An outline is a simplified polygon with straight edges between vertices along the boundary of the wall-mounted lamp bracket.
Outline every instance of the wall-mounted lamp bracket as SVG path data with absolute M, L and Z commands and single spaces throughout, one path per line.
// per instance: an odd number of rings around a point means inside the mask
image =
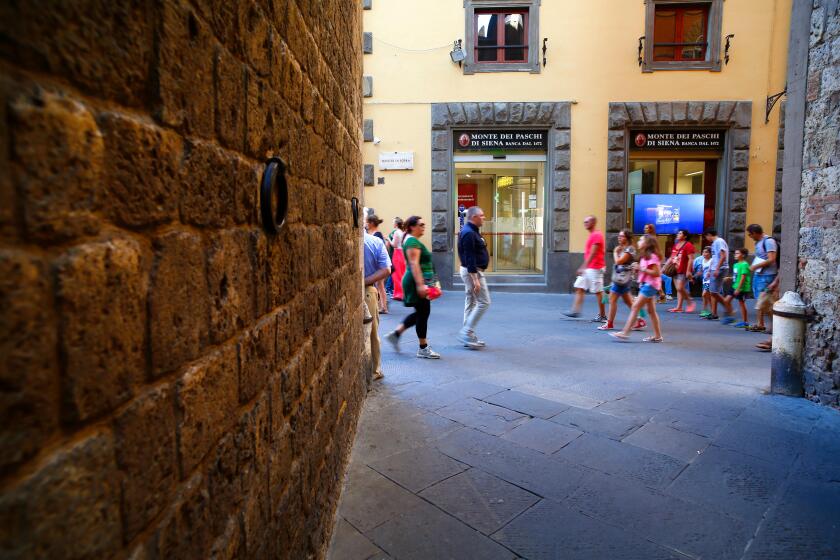
M 644 42 L 646 39 L 645 35 L 638 38 L 638 65 L 641 67 L 644 61 L 643 53 L 644 49 Z
M 545 67 L 547 63 L 546 53 L 547 51 L 547 38 L 543 38 L 542 51 L 542 56 L 543 54 L 542 61 L 543 67 Z
M 264 230 L 270 234 L 277 234 L 285 223 L 288 211 L 288 187 L 285 174 L 287 165 L 278 157 L 272 157 L 267 160 L 260 187 L 260 205 L 262 225 Z
M 786 88 L 781 92 L 767 97 L 766 102 L 766 109 L 765 124 L 769 123 L 769 117 L 771 112 L 773 108 L 780 98 L 786 94 Z
M 462 41 L 463 40 L 459 39 L 453 42 L 453 49 L 450 53 L 451 60 L 458 63 L 460 67 L 465 59 L 466 55 L 462 48 Z
M 731 45 L 731 41 L 735 36 L 734 34 L 730 34 L 725 37 L 726 40 L 724 54 L 724 61 L 727 66 L 730 59 L 729 53 Z

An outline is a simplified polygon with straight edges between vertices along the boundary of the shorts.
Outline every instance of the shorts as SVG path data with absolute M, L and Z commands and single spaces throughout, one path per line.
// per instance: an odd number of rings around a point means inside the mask
M 586 268 L 583 275 L 578 276 L 574 284 L 574 289 L 582 289 L 590 293 L 595 294 L 602 292 L 604 287 L 603 281 L 604 273 L 603 269 L 592 269 Z
M 733 298 L 738 301 L 744 301 L 748 299 L 749 299 L 749 293 L 745 292 L 741 292 L 738 294 L 734 294 L 734 290 L 733 292 Z
M 719 272 L 717 278 L 710 274 L 709 287 L 709 292 L 719 294 L 724 294 L 723 286 L 724 282 L 724 277 L 726 277 L 729 272 L 727 268 L 721 268 Z
M 677 274 L 672 278 L 676 281 L 677 280 L 684 282 L 685 282 L 686 278 L 686 275 L 684 274 Z
M 639 294 L 641 296 L 649 298 L 657 297 L 659 293 L 659 289 L 654 287 L 647 283 L 643 283 L 640 287 Z
M 710 290 L 710 284 L 708 281 L 704 281 L 702 284 L 702 290 L 705 292 L 709 292 Z
M 768 314 L 772 313 L 773 306 L 778 299 L 775 293 L 771 292 L 764 291 L 759 294 L 756 302 L 755 309 L 764 313 Z
M 610 287 L 610 293 L 616 294 L 620 296 L 631 292 L 632 282 L 628 282 L 627 284 L 623 285 L 612 283 Z
M 754 296 L 757 300 L 760 296 L 775 279 L 777 275 L 770 274 L 766 275 L 760 274 L 754 274 L 753 279 L 753 283 L 752 288 Z

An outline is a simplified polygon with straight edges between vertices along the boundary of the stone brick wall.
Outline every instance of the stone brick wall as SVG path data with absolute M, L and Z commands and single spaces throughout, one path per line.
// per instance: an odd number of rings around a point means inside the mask
M 33 2 L 0 2 L 0 392 L 0 558 L 301 558 L 322 556 L 366 384 L 361 371 L 364 344 L 358 230 L 353 230 L 349 199 L 361 190 L 361 5 L 337 0 L 160 0 Z M 267 236 L 259 225 L 257 192 L 265 157 L 279 154 L 288 164 L 290 207 L 287 225 L 276 237 Z
M 840 243 L 840 3 L 836 0 L 815 0 L 812 14 L 807 86 L 801 201 L 798 288 L 806 302 L 812 305 L 817 314 L 817 321 L 809 324 L 806 337 L 805 360 L 805 389 L 807 397 L 825 404 L 840 406 L 840 332 L 837 325 L 840 320 L 840 254 L 838 250 Z

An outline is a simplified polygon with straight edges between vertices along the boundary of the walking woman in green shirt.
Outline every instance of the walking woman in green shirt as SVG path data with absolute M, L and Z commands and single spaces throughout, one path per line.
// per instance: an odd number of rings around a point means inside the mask
M 427 296 L 427 285 L 433 281 L 434 275 L 434 268 L 430 251 L 419 240 L 425 230 L 425 222 L 420 216 L 411 216 L 405 222 L 405 230 L 406 234 L 403 241 L 403 248 L 407 264 L 407 268 L 402 280 L 402 285 L 404 296 L 404 304 L 415 309 L 395 330 L 384 337 L 394 348 L 399 353 L 399 339 L 404 331 L 414 326 L 419 340 L 418 358 L 439 359 L 440 355 L 428 345 L 427 336 L 428 321 L 431 309 L 431 303 Z

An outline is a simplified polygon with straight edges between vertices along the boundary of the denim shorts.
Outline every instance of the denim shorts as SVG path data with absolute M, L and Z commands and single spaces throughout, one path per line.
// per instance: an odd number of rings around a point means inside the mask
M 729 271 L 728 268 L 721 268 L 719 272 L 717 277 L 710 273 L 709 288 L 710 293 L 724 294 L 723 282 L 724 277 L 728 276 Z
M 632 282 L 628 282 L 627 284 L 623 285 L 612 283 L 610 289 L 610 293 L 614 293 L 618 295 L 618 296 L 622 296 L 623 294 L 630 293 L 631 289 Z
M 752 287 L 753 291 L 753 296 L 757 299 L 759 298 L 761 293 L 765 291 L 768 286 L 775 280 L 776 276 L 775 274 L 770 274 L 766 275 L 762 274 L 754 274 L 753 279 L 753 283 Z
M 659 289 L 654 287 L 646 283 L 644 283 L 640 286 L 639 295 L 649 298 L 657 297 L 659 293 Z

